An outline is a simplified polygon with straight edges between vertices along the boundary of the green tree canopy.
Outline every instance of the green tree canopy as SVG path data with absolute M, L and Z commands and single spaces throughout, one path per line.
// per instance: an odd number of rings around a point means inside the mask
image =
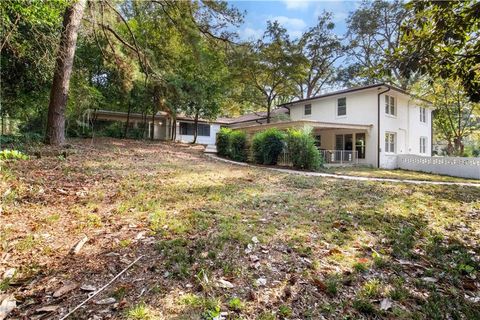
M 402 26 L 402 35 L 400 45 L 394 58 L 400 61 L 403 75 L 409 77 L 415 72 L 427 74 L 433 79 L 451 79 L 458 80 L 462 85 L 466 93 L 473 102 L 480 102 L 480 2 L 472 0 L 464 1 L 411 1 L 406 6 L 408 14 L 406 19 Z

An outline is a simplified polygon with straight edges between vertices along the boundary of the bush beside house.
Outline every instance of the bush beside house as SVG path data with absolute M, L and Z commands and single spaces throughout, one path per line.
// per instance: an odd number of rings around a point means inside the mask
M 220 156 L 224 157 L 228 157 L 229 153 L 229 136 L 232 131 L 231 129 L 225 128 L 221 128 L 217 135 L 216 140 L 217 154 Z
M 276 165 L 282 152 L 286 152 L 290 158 L 293 168 L 307 170 L 318 170 L 323 164 L 323 159 L 315 144 L 315 140 L 312 134 L 312 128 L 305 128 L 301 130 L 288 130 L 286 133 L 275 128 L 272 128 L 255 134 L 252 140 L 251 149 L 253 162 L 260 164 L 272 165 Z M 246 134 L 242 131 L 226 128 L 222 128 L 217 136 L 217 155 L 234 160 L 243 162 L 247 161 L 247 157 L 248 151 Z
M 246 134 L 241 131 L 237 131 L 226 128 L 222 128 L 217 136 L 217 155 L 225 157 L 237 161 L 243 162 L 247 161 L 247 141 Z
M 286 151 L 289 155 L 292 162 L 293 167 L 297 169 L 312 170 L 318 170 L 323 164 L 323 159 L 315 144 L 315 140 L 312 134 L 312 128 L 305 128 L 301 130 L 295 129 L 291 129 L 287 131 L 286 140 Z
M 283 150 L 284 146 L 284 140 L 285 134 L 281 131 L 275 128 L 272 128 L 258 133 L 253 137 L 252 144 L 252 148 L 253 158 L 256 163 L 269 165 L 273 165 L 277 164 L 278 158 Z

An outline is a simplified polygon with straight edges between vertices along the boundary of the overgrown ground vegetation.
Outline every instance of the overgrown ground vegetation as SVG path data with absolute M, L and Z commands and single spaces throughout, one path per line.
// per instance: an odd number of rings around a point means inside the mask
M 51 316 L 63 314 L 89 296 L 80 286 L 90 285 L 99 288 L 141 254 L 142 259 L 101 294 L 75 313 L 74 320 L 94 317 L 123 319 L 212 319 L 221 314 L 228 319 L 251 319 L 326 318 L 479 319 L 480 188 L 452 186 L 431 186 L 347 181 L 282 174 L 255 168 L 232 166 L 205 158 L 200 147 L 167 143 L 101 139 L 90 145 L 90 140 L 72 141 L 75 152 L 69 155 L 3 163 L 0 184 L 1 205 L 0 226 L 0 274 L 15 267 L 15 277 L 1 281 L 0 291 L 14 294 L 19 306 L 11 316 L 32 318 L 42 315 L 40 307 L 53 306 Z M 69 254 L 70 249 L 85 235 L 90 238 L 77 256 Z M 52 296 L 55 291 L 72 283 L 79 286 L 57 297 Z M 115 298 L 115 304 L 95 304 L 106 298 Z

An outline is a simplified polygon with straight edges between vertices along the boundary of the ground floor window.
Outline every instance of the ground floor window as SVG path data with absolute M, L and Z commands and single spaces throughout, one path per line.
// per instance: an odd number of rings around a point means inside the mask
M 180 134 L 183 135 L 194 135 L 195 128 L 195 124 L 194 123 L 180 122 Z M 198 124 L 198 136 L 210 136 L 210 125 L 208 124 Z
M 386 133 L 385 134 L 385 152 L 390 153 L 395 153 L 396 135 L 395 133 L 388 132 Z
M 420 137 L 420 154 L 425 154 L 426 152 L 427 137 Z
M 357 151 L 357 155 L 359 159 L 365 159 L 366 141 L 366 137 L 365 133 L 356 133 L 355 138 L 355 150 Z

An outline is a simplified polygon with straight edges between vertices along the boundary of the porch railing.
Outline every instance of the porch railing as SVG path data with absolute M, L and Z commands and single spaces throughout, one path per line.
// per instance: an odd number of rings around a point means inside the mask
M 324 164 L 358 164 L 358 151 L 344 150 L 319 150 L 324 160 Z M 281 166 L 292 166 L 291 158 L 288 152 L 283 151 L 279 156 L 277 164 Z
M 326 164 L 358 164 L 358 151 L 346 150 L 320 150 L 321 153 L 323 157 Z

